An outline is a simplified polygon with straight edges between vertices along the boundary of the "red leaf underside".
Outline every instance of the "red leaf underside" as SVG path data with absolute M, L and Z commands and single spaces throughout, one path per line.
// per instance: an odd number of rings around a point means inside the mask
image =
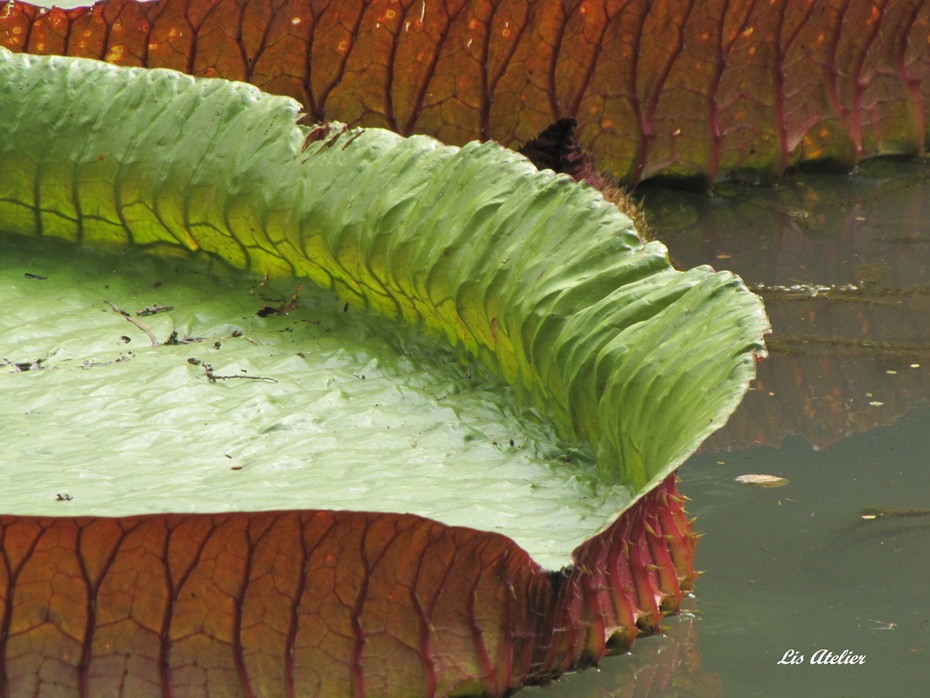
M 402 134 L 427 133 L 453 145 L 477 138 L 513 145 L 526 142 L 563 117 L 577 120 L 579 142 L 599 170 L 631 185 L 658 175 L 715 181 L 729 176 L 768 181 L 794 166 L 812 162 L 847 168 L 869 156 L 922 154 L 927 137 L 927 110 L 930 105 L 930 6 L 920 0 L 849 1 L 729 0 L 568 0 L 564 2 L 529 2 L 525 0 L 447 0 L 443 2 L 368 0 L 160 0 L 144 3 L 108 0 L 91 8 L 48 11 L 9 0 L 0 3 L 0 45 L 19 51 L 92 57 L 123 65 L 173 68 L 200 76 L 215 76 L 251 82 L 269 92 L 289 95 L 302 102 L 311 118 L 390 128 Z
M 0 695 L 319 695 L 460 694 L 499 695 L 597 661 L 607 653 L 625 651 L 639 633 L 654 630 L 662 614 L 673 612 L 693 583 L 693 536 L 672 476 L 606 529 L 574 551 L 575 565 L 554 573 L 543 570 L 503 535 L 449 526 L 412 515 L 327 511 L 292 511 L 188 515 L 164 514 L 120 518 L 0 516 Z

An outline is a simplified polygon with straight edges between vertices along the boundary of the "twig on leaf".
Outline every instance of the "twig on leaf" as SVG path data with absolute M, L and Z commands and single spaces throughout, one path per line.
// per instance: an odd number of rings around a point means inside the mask
M 143 323 L 134 317 L 128 312 L 122 309 L 112 302 L 106 301 L 111 307 L 113 311 L 123 316 L 128 321 L 133 324 L 141 330 L 148 336 L 153 347 L 158 347 L 162 345 L 157 339 L 149 328 Z
M 214 368 L 212 364 L 193 357 L 187 360 L 189 364 L 202 366 L 209 381 L 214 383 L 220 380 L 230 380 L 239 379 L 254 380 L 275 383 L 279 382 L 275 379 L 270 377 L 261 376 L 239 375 L 221 375 L 214 373 Z

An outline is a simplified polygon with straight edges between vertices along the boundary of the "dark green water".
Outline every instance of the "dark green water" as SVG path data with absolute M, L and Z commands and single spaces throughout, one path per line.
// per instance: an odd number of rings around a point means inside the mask
M 864 507 L 930 509 L 930 481 L 924 479 L 930 447 L 930 406 L 926 406 L 930 339 L 930 222 L 926 165 L 875 162 L 852 177 L 797 177 L 772 190 L 732 190 L 714 197 L 668 192 L 646 192 L 655 228 L 682 267 L 705 262 L 741 273 L 749 285 L 760 284 L 773 322 L 772 356 L 760 366 L 760 380 L 730 423 L 681 469 L 682 487 L 703 538 L 698 548 L 697 567 L 705 571 L 682 616 L 669 620 L 667 634 L 641 640 L 628 655 L 606 659 L 599 670 L 569 676 L 547 688 L 526 691 L 544 696 L 922 696 L 930 683 L 930 587 L 926 581 L 930 551 L 930 517 L 861 519 Z M 759 473 L 788 478 L 787 486 L 760 489 L 734 481 L 738 475 Z M 818 650 L 865 657 L 860 665 L 811 664 Z
M 787 438 L 780 449 L 759 447 L 722 454 L 698 454 L 682 470 L 682 489 L 693 499 L 688 509 L 699 517 L 695 528 L 706 534 L 699 545 L 698 567 L 704 571 L 683 619 L 670 619 L 667 636 L 642 639 L 630 655 L 603 660 L 601 670 L 572 675 L 542 691 L 545 696 L 879 696 L 921 696 L 930 682 L 930 589 L 925 581 L 930 550 L 930 519 L 914 518 L 862 521 L 858 512 L 867 506 L 928 507 L 930 490 L 923 477 L 930 448 L 930 408 L 921 406 L 887 427 L 856 435 L 819 452 L 799 437 Z M 844 649 L 865 657 L 864 665 L 810 665 L 810 658 L 821 648 L 840 655 Z M 766 489 L 741 485 L 733 479 L 743 473 L 770 473 L 789 479 L 785 487 Z M 806 657 L 801 665 L 778 664 L 791 649 Z

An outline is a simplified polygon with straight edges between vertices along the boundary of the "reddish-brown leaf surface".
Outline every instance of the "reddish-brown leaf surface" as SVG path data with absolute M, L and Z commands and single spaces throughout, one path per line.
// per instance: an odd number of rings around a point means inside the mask
M 599 169 L 631 184 L 660 174 L 714 180 L 730 174 L 770 180 L 794 165 L 812 161 L 847 167 L 871 155 L 921 153 L 925 144 L 930 96 L 930 5 L 922 0 L 569 0 L 546 2 L 511 0 L 162 0 L 143 4 L 128 0 L 108 0 L 90 9 L 46 11 L 10 0 L 0 3 L 0 44 L 13 50 L 93 57 L 124 65 L 168 67 L 199 75 L 250 81 L 266 90 L 300 99 L 313 119 L 390 128 L 403 134 L 428 133 L 450 143 L 493 138 L 509 146 L 523 143 L 563 116 L 579 122 L 578 138 Z
M 195 695 L 285 696 L 502 694 L 627 648 L 639 632 L 653 630 L 662 614 L 674 611 L 693 582 L 693 539 L 672 476 L 603 532 L 575 550 L 575 565 L 554 574 L 543 570 L 506 536 L 447 526 L 412 515 L 319 511 L 59 518 L 0 516 L 0 695 L 190 696 Z

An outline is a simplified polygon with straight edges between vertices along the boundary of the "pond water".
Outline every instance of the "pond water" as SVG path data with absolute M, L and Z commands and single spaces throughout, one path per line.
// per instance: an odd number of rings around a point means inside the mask
M 930 170 L 925 163 L 875 161 L 851 176 L 797 175 L 771 190 L 731 187 L 712 196 L 655 190 L 643 194 L 654 226 L 680 266 L 708 263 L 738 272 L 764 296 L 773 324 L 770 358 L 760 365 L 759 379 L 731 422 L 679 471 L 697 531 L 705 534 L 698 548 L 697 568 L 705 571 L 680 617 L 667 620 L 668 633 L 638 641 L 631 654 L 605 659 L 598 670 L 571 675 L 547 687 L 526 692 L 543 696 L 827 696 L 924 695 L 930 680 L 930 592 L 926 580 L 930 540 L 930 514 L 862 519 L 863 508 L 930 510 L 930 482 L 922 478 L 930 448 L 930 408 L 926 404 L 930 358 L 930 215 Z M 864 663 L 852 665 L 811 664 L 818 650 L 864 656 Z M 761 489 L 734 481 L 743 474 L 768 474 L 788 479 L 783 487 Z

